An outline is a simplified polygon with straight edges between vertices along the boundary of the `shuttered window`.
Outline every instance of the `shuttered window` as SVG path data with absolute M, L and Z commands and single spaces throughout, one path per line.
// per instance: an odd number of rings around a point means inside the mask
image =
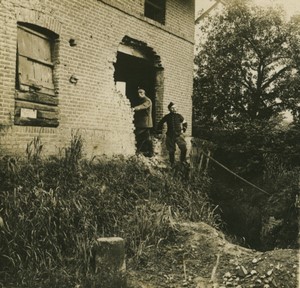
M 145 16 L 158 22 L 162 24 L 165 24 L 166 3 L 166 0 L 145 0 L 145 8 L 144 12 Z
M 55 88 L 53 79 L 54 67 L 54 55 L 56 39 L 53 33 L 42 33 L 44 30 L 34 26 L 30 27 L 26 26 L 18 25 L 17 34 L 17 55 L 16 96 L 15 119 L 15 124 L 20 125 L 47 126 L 58 126 L 58 96 L 55 92 Z

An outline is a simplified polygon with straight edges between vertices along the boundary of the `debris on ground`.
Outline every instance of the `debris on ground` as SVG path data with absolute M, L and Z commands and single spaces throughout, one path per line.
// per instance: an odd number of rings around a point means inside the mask
M 200 222 L 198 223 L 183 223 L 177 224 L 178 232 L 175 239 L 170 243 L 161 243 L 159 247 L 149 247 L 142 257 L 138 266 L 128 263 L 128 288 L 180 288 L 184 287 L 191 288 L 225 288 L 229 287 L 244 288 L 258 287 L 265 288 L 298 288 L 298 273 L 299 269 L 298 256 L 298 251 L 290 249 L 281 249 L 264 252 L 260 252 L 229 243 L 221 232 L 204 223 Z

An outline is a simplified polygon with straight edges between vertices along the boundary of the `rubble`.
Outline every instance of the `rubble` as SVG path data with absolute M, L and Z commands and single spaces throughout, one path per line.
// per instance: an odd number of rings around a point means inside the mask
M 223 284 L 225 284 L 225 287 L 260 287 L 264 288 L 281 287 L 289 287 L 293 288 L 297 286 L 280 286 L 278 283 L 283 281 L 289 277 L 295 277 L 296 270 L 298 266 L 296 264 L 286 263 L 289 268 L 285 267 L 282 263 L 270 263 L 270 259 L 266 258 L 254 258 L 251 262 L 250 260 L 246 262 L 244 260 L 240 262 L 231 260 L 230 262 L 236 264 L 235 270 L 226 271 L 223 276 Z M 293 269 L 292 274 L 289 269 Z M 231 271 L 235 271 L 234 275 Z M 228 279 L 230 275 L 231 279 Z M 248 269 L 250 272 L 249 274 Z
M 182 223 L 178 225 L 178 234 L 173 243 L 161 245 L 159 253 L 154 250 L 147 255 L 147 259 L 151 259 L 151 266 L 149 261 L 147 266 L 134 271 L 128 271 L 134 275 L 129 280 L 136 280 L 130 282 L 128 288 L 180 288 L 184 287 L 191 288 L 226 288 L 230 287 L 239 288 L 297 288 L 298 259 L 296 250 L 288 249 L 279 249 L 265 252 L 261 252 L 249 249 L 227 242 L 220 232 L 215 233 L 215 229 L 201 222 L 198 223 Z

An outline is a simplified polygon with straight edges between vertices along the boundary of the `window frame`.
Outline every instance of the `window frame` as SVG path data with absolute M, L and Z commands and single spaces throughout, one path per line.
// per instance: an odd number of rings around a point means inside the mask
M 145 0 L 144 3 L 144 13 L 145 17 L 146 17 L 160 23 L 161 24 L 165 25 L 166 11 L 166 0 L 160 0 L 163 2 L 160 4 L 156 4 L 158 3 L 154 0 Z
M 58 95 L 55 80 L 55 62 L 57 51 L 58 35 L 48 30 L 33 24 L 25 23 L 17 23 L 17 30 L 16 65 L 16 82 L 15 105 L 15 114 L 14 125 L 37 126 L 56 127 L 59 125 L 58 116 Z

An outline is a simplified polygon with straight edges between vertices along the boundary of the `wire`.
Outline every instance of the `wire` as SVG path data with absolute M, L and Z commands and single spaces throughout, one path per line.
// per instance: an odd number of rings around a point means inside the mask
M 271 195 L 271 194 L 260 188 L 254 184 L 243 178 L 225 166 L 210 156 L 204 152 L 202 151 L 203 154 L 214 162 L 227 171 L 235 176 L 249 185 L 257 189 L 265 194 L 270 195 Z

